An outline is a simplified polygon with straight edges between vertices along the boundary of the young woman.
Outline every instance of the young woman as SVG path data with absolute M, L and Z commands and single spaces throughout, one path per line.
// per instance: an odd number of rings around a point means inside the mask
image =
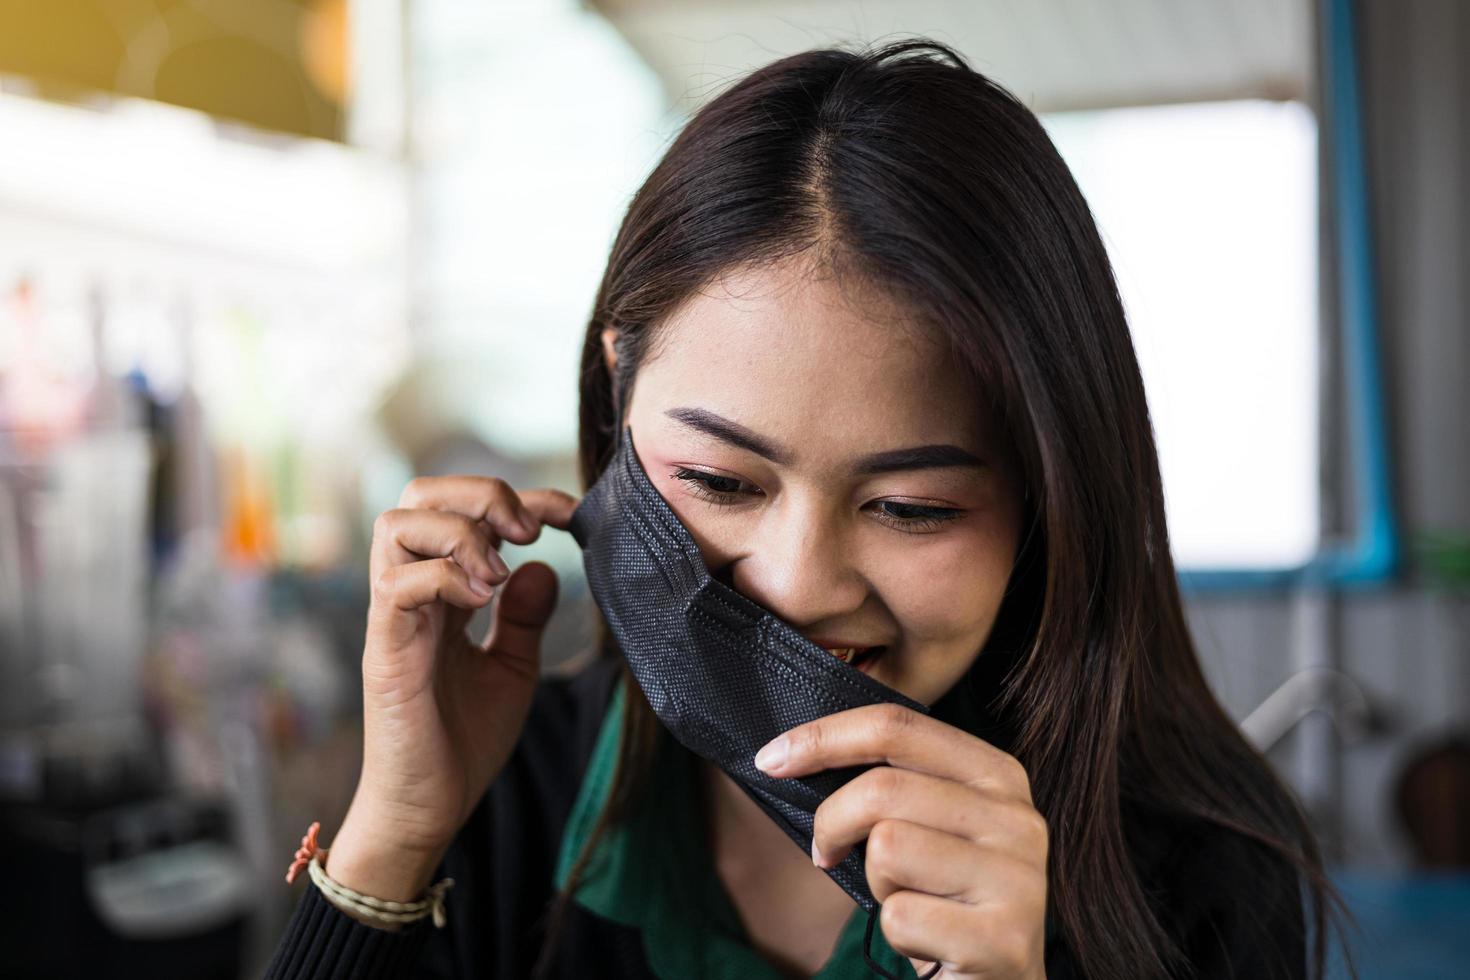
M 1209 692 L 1181 610 L 1145 393 L 1106 253 L 1084 199 L 1034 114 L 943 45 L 907 40 L 870 51 L 816 50 L 781 60 L 748 76 L 697 113 L 634 198 L 616 240 L 587 333 L 581 376 L 580 458 L 588 486 L 604 473 L 624 426 L 635 435 L 639 466 L 695 540 L 709 571 L 813 642 L 929 711 L 879 704 L 828 714 L 775 738 L 754 763 L 776 779 L 856 766 L 857 774 L 815 809 L 811 854 L 802 853 L 726 772 L 669 738 L 609 636 L 581 671 L 540 677 L 538 639 L 555 603 L 556 578 L 544 564 L 507 569 L 495 547 L 569 525 L 576 499 L 472 476 L 415 480 L 374 529 L 372 605 L 364 657 L 365 755 L 357 795 L 281 941 L 270 976 L 837 977 L 866 975 L 861 910 L 827 872 L 859 846 L 881 929 L 868 939 L 878 972 L 987 980 L 1300 977 L 1321 972 L 1331 891 L 1302 811 Z M 481 644 L 464 627 L 497 586 L 492 629 Z M 447 913 L 443 929 L 419 920 L 432 906 Z M 425 890 L 446 873 L 454 890 Z

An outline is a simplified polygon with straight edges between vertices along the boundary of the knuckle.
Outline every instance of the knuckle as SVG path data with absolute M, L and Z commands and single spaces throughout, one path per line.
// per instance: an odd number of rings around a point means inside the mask
M 825 739 L 823 727 L 819 724 L 813 724 L 805 727 L 792 735 L 792 748 L 793 755 L 798 754 L 802 756 L 815 756 L 821 753 Z
M 905 892 L 901 891 L 892 894 L 880 906 L 880 924 L 885 936 L 891 943 L 902 942 L 911 929 L 913 918 L 913 908 Z
M 498 477 L 487 477 L 487 490 L 493 501 L 498 504 L 512 503 L 519 500 L 512 487 L 505 479 Z
M 483 554 L 493 548 L 499 548 L 500 540 L 487 525 L 479 521 L 465 517 L 465 541 L 477 549 Z
M 880 706 L 875 710 L 873 722 L 878 734 L 886 739 L 894 738 L 904 732 L 912 723 L 912 713 L 907 709 L 897 704 L 885 704 Z
M 899 770 L 890 766 L 879 766 L 869 770 L 863 775 L 865 803 L 873 807 L 881 807 L 887 804 L 901 792 L 903 777 Z
M 882 906 L 900 887 L 895 879 L 893 866 L 882 858 L 876 858 L 870 854 L 864 860 L 864 874 L 872 895 Z
M 1003 758 L 1002 768 L 1007 784 L 1016 788 L 1026 799 L 1030 799 L 1030 783 L 1029 774 L 1023 764 L 1014 755 L 1006 754 Z
M 385 570 L 375 577 L 372 584 L 372 595 L 375 602 L 391 602 L 396 596 L 399 579 L 397 566 Z
M 1033 848 L 1043 856 L 1048 853 L 1049 845 L 1049 827 L 1045 818 L 1040 812 L 1030 808 L 1027 812 L 1026 822 L 1028 827 Z
M 449 516 L 455 525 L 454 538 L 457 546 L 465 546 L 478 544 L 481 539 L 485 540 L 488 546 L 488 538 L 477 526 L 477 522 L 464 514 L 454 513 Z
M 869 833 L 865 853 L 865 861 L 870 864 L 875 864 L 881 867 L 888 867 L 896 856 L 900 843 L 901 827 L 897 820 L 884 819 L 876 822 Z
M 426 498 L 433 478 L 422 476 L 416 476 L 407 483 L 400 497 L 400 507 L 412 507 Z
M 519 523 L 522 514 L 529 513 L 524 502 L 513 486 L 504 479 L 496 477 L 487 477 L 489 491 L 485 508 L 485 517 L 495 522 Z
M 398 517 L 399 512 L 396 508 L 382 511 L 376 517 L 373 524 L 373 536 L 377 539 L 387 539 L 392 536 Z

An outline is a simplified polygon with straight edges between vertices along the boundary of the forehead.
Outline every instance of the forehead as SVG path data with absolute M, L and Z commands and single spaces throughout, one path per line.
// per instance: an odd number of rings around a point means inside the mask
M 640 369 L 633 400 L 657 412 L 674 406 L 706 408 L 787 443 L 800 452 L 837 458 L 884 448 L 942 442 L 985 450 L 991 428 L 980 412 L 982 398 L 934 328 L 921 323 L 891 297 L 871 285 L 813 270 L 810 263 L 796 259 L 733 270 L 689 298 L 659 327 L 651 357 Z

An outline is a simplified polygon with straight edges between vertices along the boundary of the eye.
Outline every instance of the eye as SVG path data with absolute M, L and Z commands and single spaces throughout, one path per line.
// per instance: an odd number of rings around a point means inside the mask
M 881 522 L 900 531 L 915 533 L 931 532 L 960 517 L 964 512 L 960 509 L 913 504 L 899 501 L 881 500 L 871 505 L 876 508 Z
M 683 481 L 695 497 L 719 504 L 730 504 L 739 502 L 739 497 L 760 495 L 761 490 L 737 478 L 680 467 L 675 467 L 674 478 Z

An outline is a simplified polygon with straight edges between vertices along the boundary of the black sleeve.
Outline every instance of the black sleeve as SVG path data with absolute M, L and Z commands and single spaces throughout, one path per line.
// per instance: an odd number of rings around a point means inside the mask
M 397 932 L 374 928 L 352 918 L 327 901 L 313 884 L 308 882 L 264 975 L 271 980 L 375 980 L 411 976 L 432 926 L 424 919 Z
M 525 977 L 539 952 L 543 913 L 552 896 L 555 862 L 560 840 L 616 676 L 613 663 L 598 660 L 572 677 L 550 676 L 539 682 L 525 729 L 507 763 L 454 840 L 433 880 L 447 876 L 456 880 L 446 897 L 447 926 L 438 930 L 425 918 L 395 933 L 362 924 L 329 903 L 309 880 L 264 975 L 269 980 L 312 980 L 414 978 Z

